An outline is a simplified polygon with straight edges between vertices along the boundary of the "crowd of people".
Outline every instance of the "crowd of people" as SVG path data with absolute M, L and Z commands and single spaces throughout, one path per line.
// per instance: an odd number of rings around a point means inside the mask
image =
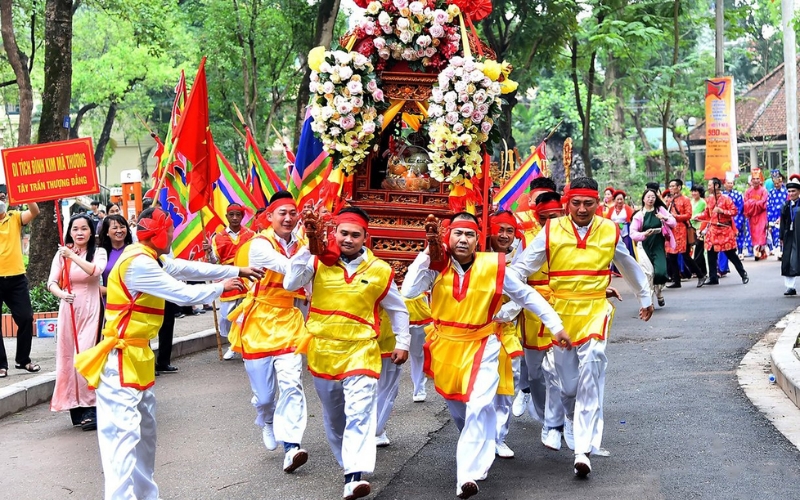
M 248 209 L 234 203 L 227 208 L 228 226 L 205 242 L 206 263 L 170 259 L 173 228 L 170 216 L 158 207 L 144 209 L 134 226 L 118 213 L 74 215 L 67 224 L 64 243 L 55 254 L 46 287 L 60 300 L 53 411 L 69 411 L 73 426 L 97 431 L 107 499 L 159 497 L 155 479 L 155 375 L 178 371 L 169 362 L 175 308 L 222 300 L 220 329 L 231 345 L 224 358 L 242 357 L 250 385 L 256 422 L 266 450 L 284 449 L 283 471 L 290 473 L 307 463 L 310 453 L 301 446 L 307 423 L 307 400 L 302 376 L 304 357 L 322 407 L 327 441 L 344 474 L 343 499 L 366 497 L 372 489 L 365 476 L 375 471 L 378 447 L 391 445 L 386 428 L 399 391 L 401 365 L 410 360 L 414 403 L 427 400 L 426 376 L 445 401 L 459 433 L 456 455 L 456 496 L 465 499 L 477 494 L 496 457 L 514 457 L 506 441 L 512 416 L 527 412 L 542 425 L 541 442 L 545 447 L 560 451 L 563 441 L 574 454 L 573 474 L 584 478 L 592 472 L 590 457 L 610 455 L 602 446 L 607 334 L 614 316 L 612 275 L 623 276 L 639 302 L 639 318 L 649 321 L 656 303 L 665 306 L 663 288 L 680 288 L 683 277 L 695 276 L 698 287 L 717 284 L 731 262 L 746 285 L 749 280 L 738 253 L 748 248 L 748 240 L 739 238 L 740 214 L 731 180 L 712 179 L 686 196 L 682 181 L 674 178 L 663 193 L 656 184 L 647 186 L 638 209 L 626 204 L 627 193 L 608 188 L 602 202 L 595 180 L 578 177 L 560 194 L 552 180 L 541 176 L 533 181 L 522 212 L 494 212 L 488 234 L 483 234 L 476 216 L 459 212 L 439 228 L 427 228 L 429 246 L 414 259 L 399 287 L 393 268 L 366 248 L 370 216 L 358 207 L 345 207 L 326 224 L 312 212 L 305 221 L 289 192 L 274 194 L 267 209 L 254 216 L 251 229 L 242 224 Z M 793 176 L 785 187 L 780 176 L 773 176 L 775 187 L 767 193 L 754 171 L 752 188 L 741 197 L 755 259 L 765 259 L 771 245 L 780 251 L 787 295 L 796 295 L 795 277 L 800 273 L 800 240 L 794 227 L 800 193 L 800 176 Z M 25 273 L 17 238 L 22 227 L 39 214 L 35 203 L 24 211 L 8 210 L 0 198 L 0 252 L 5 265 L 0 292 L 19 325 L 16 368 L 36 373 L 40 367 L 30 360 L 31 318 Z M 0 377 L 8 376 L 5 351 L 0 349 Z M 148 342 L 158 337 L 161 348 L 157 360 Z M 776 239 L 770 226 L 776 212 Z M 787 197 L 775 212 L 782 191 Z

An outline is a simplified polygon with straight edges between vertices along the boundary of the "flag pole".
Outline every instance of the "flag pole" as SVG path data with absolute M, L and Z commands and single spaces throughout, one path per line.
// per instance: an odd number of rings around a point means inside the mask
M 215 332 L 218 354 L 219 361 L 223 361 L 222 347 L 221 336 L 220 332 L 218 315 L 217 310 L 217 302 L 216 297 L 212 302 L 213 316 L 214 320 Z M 203 209 L 200 209 L 200 216 L 202 229 L 204 240 L 207 234 L 206 231 L 206 226 L 205 219 L 203 213 Z

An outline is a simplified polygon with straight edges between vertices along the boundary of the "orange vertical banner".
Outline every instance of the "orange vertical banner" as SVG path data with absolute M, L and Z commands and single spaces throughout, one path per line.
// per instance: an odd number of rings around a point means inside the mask
M 723 77 L 706 80 L 705 108 L 706 118 L 706 146 L 705 179 L 717 178 L 724 179 L 727 172 L 739 173 L 734 90 L 732 77 Z

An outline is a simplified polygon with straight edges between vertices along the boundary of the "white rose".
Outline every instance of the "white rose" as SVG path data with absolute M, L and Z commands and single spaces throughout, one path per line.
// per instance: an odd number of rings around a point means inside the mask
M 381 11 L 381 3 L 377 1 L 374 1 L 369 3 L 367 7 L 366 12 L 371 15 L 374 15 Z
M 402 17 L 397 20 L 396 24 L 399 29 L 404 30 L 408 29 L 410 25 L 409 20 L 405 18 Z
M 389 14 L 385 11 L 383 11 L 379 14 L 378 19 L 378 21 L 381 26 L 388 26 L 391 22 L 391 18 Z
M 415 15 L 419 15 L 423 13 L 425 9 L 425 5 L 421 2 L 417 1 L 414 1 L 409 4 L 409 9 L 411 13 Z
M 406 44 L 410 43 L 413 38 L 413 34 L 412 32 L 407 30 L 404 30 L 400 32 L 399 37 L 401 41 L 405 44 Z
M 320 66 L 320 73 L 330 73 L 331 71 L 331 67 L 329 63 L 325 62 L 322 62 Z
M 339 70 L 339 76 L 340 76 L 342 80 L 348 80 L 353 74 L 353 73 L 352 69 L 348 66 L 341 66 Z
M 330 94 L 334 92 L 335 88 L 334 84 L 332 82 L 328 81 L 323 84 L 323 93 L 328 94 Z
M 321 110 L 321 116 L 324 120 L 328 120 L 332 117 L 334 113 L 334 109 L 329 106 L 323 106 Z
M 428 47 L 431 43 L 432 41 L 430 36 L 424 35 L 420 35 L 416 40 L 416 44 L 423 48 Z
M 460 81 L 455 82 L 454 87 L 455 91 L 459 93 L 462 93 L 466 91 L 467 87 L 467 83 L 462 80 L 458 80 Z
M 386 45 L 386 43 L 385 38 L 381 37 L 376 37 L 373 41 L 373 43 L 376 49 L 379 50 L 383 49 Z
M 445 102 L 455 102 L 458 96 L 456 92 L 450 91 L 445 94 L 444 98 Z
M 445 109 L 447 112 L 451 112 L 456 111 L 457 107 L 457 104 L 454 102 L 449 102 L 445 104 Z

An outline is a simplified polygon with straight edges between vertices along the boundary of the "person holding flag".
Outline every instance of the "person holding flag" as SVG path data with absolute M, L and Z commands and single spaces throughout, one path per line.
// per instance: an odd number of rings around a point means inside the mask
M 183 305 L 208 302 L 221 295 L 224 291 L 241 290 L 243 286 L 239 278 L 260 279 L 265 274 L 257 269 L 199 263 L 167 258 L 172 243 L 174 227 L 167 213 L 157 208 L 148 208 L 139 215 L 137 231 L 140 243 L 127 246 L 110 275 L 107 287 L 106 322 L 102 333 L 104 338 L 99 344 L 75 356 L 75 367 L 87 380 L 90 387 L 96 389 L 98 439 L 105 481 L 105 499 L 110 500 L 125 498 L 157 499 L 159 495 L 154 476 L 156 443 L 155 396 L 153 389 L 155 378 L 155 358 L 148 341 L 156 337 L 163 318 L 165 299 Z M 180 280 L 201 280 L 224 279 L 220 283 L 188 286 Z
M 497 335 L 501 328 L 496 318 L 501 308 L 501 298 L 504 293 L 518 304 L 540 316 L 559 341 L 569 346 L 569 337 L 563 330 L 560 319 L 551 306 L 535 291 L 506 272 L 505 253 L 475 252 L 480 236 L 478 221 L 472 214 L 462 212 L 455 215 L 439 248 L 433 249 L 429 246 L 410 265 L 402 287 L 403 296 L 415 297 L 427 290 L 431 290 L 431 309 L 433 321 L 426 346 L 426 374 L 432 377 L 437 391 L 445 398 L 452 417 L 460 433 L 456 454 L 457 472 L 456 494 L 460 498 L 469 498 L 479 492 L 477 482 L 486 477 L 495 457 L 497 420 L 494 402 L 499 387 L 507 376 L 501 377 L 499 362 L 501 343 Z M 444 254 L 441 261 L 432 262 L 432 254 Z
M 306 326 L 308 333 L 298 346 L 297 353 L 307 353 L 308 368 L 313 376 L 315 388 L 322 403 L 326 435 L 333 454 L 344 470 L 345 480 L 343 499 L 350 500 L 367 496 L 372 489 L 361 474 L 374 472 L 376 458 L 376 408 L 378 379 L 381 373 L 381 353 L 377 338 L 379 334 L 378 309 L 383 308 L 390 320 L 396 344 L 390 357 L 397 366 L 407 361 L 409 345 L 409 313 L 394 281 L 394 271 L 388 263 L 375 257 L 365 246 L 369 217 L 362 209 L 348 206 L 335 217 L 335 233 L 327 235 L 327 248 L 323 253 L 318 246 L 321 227 L 317 227 L 310 213 L 304 220 L 309 241 L 319 255 L 312 256 L 309 247 L 303 247 L 290 259 L 283 285 L 286 290 L 295 290 L 312 283 L 313 291 Z
M 211 240 L 204 239 L 203 246 L 208 261 L 215 264 L 229 265 L 233 264 L 237 251 L 249 240 L 255 236 L 255 231 L 241 225 L 246 212 L 245 207 L 237 203 L 232 203 L 227 207 L 226 216 L 228 224 L 223 230 L 215 234 Z M 227 339 L 231 328 L 231 321 L 227 318 L 233 310 L 241 304 L 247 292 L 234 290 L 222 294 L 221 298 L 219 326 L 221 336 Z M 234 353 L 231 345 L 223 356 L 225 360 L 233 359 Z

